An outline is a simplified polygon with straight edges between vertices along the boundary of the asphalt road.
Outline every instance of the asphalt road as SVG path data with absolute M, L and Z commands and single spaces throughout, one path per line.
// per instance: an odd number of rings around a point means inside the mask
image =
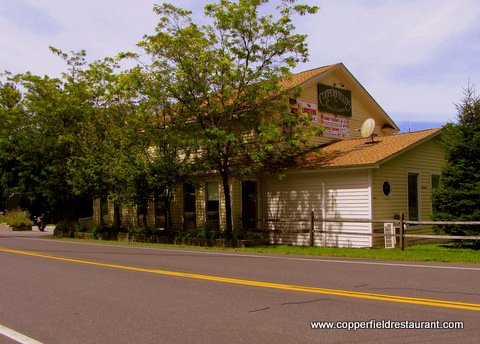
M 390 262 L 363 260 L 261 255 L 179 249 L 124 246 L 41 239 L 42 232 L 10 233 L 0 232 L 0 343 L 128 343 L 469 343 L 479 343 L 480 336 L 480 265 Z M 312 322 L 331 322 L 338 326 L 430 326 L 431 322 L 461 322 L 464 329 L 312 329 Z M 30 339 L 8 338 L 8 330 Z

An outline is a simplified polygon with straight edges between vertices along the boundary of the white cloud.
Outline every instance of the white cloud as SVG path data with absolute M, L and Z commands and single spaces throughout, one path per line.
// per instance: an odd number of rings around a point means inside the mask
M 475 60 L 480 50 L 478 39 L 480 32 L 480 0 L 299 0 L 306 3 L 320 5 L 320 10 L 315 16 L 295 17 L 299 33 L 308 33 L 311 56 L 310 63 L 300 67 L 304 69 L 342 61 L 386 111 L 397 121 L 414 114 L 423 113 L 425 119 L 445 119 L 454 117 L 455 109 L 453 105 L 462 98 L 462 89 L 468 81 L 480 87 L 480 67 Z M 163 1 L 151 0 L 0 0 L 0 70 L 8 69 L 15 73 L 30 70 L 34 73 L 56 75 L 65 69 L 62 61 L 48 50 L 48 46 L 52 45 L 65 51 L 86 49 L 90 60 L 114 55 L 120 51 L 133 50 L 144 34 L 152 33 L 158 20 L 152 9 L 154 4 Z M 202 17 L 204 5 L 217 0 L 175 0 L 173 5 L 193 10 L 197 16 Z
M 480 3 L 476 0 L 381 0 L 377 1 L 324 0 L 311 2 L 319 3 L 321 9 L 315 16 L 306 18 L 300 22 L 298 29 L 309 34 L 309 46 L 311 53 L 311 60 L 307 67 L 311 67 L 338 62 L 343 62 L 388 113 L 425 113 L 424 119 L 451 119 L 455 112 L 453 103 L 458 101 L 463 87 L 467 79 L 461 66 L 471 62 L 452 61 L 451 58 L 459 58 L 445 52 L 459 40 L 466 39 L 465 35 L 474 27 L 478 27 L 480 19 Z M 477 54 L 464 54 L 461 58 L 474 59 Z M 480 70 L 470 71 L 477 79 L 480 75 Z M 471 43 L 465 42 L 467 49 L 473 48 Z

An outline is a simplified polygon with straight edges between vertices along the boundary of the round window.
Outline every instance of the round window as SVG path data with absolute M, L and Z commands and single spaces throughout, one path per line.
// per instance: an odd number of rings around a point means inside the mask
M 391 193 L 391 186 L 389 181 L 384 181 L 382 187 L 384 197 L 389 197 Z

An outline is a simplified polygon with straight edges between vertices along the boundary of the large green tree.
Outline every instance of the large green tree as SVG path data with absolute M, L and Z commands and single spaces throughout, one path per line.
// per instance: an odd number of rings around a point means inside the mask
M 457 107 L 458 123 L 450 123 L 445 126 L 443 135 L 445 143 L 448 164 L 443 171 L 439 187 L 434 190 L 433 196 L 435 208 L 434 219 L 439 220 L 480 221 L 480 99 L 472 87 L 468 87 L 465 92 L 465 97 Z M 457 235 L 480 234 L 480 228 L 462 226 L 447 226 L 443 229 L 448 233 Z
M 281 80 L 290 75 L 292 69 L 299 63 L 307 60 L 306 36 L 295 33 L 292 16 L 317 12 L 317 7 L 298 4 L 296 0 L 271 1 L 267 0 L 221 0 L 205 7 L 205 14 L 210 23 L 200 26 L 194 22 L 190 12 L 166 3 L 153 7 L 160 18 L 155 34 L 147 36 L 140 44 L 153 61 L 149 68 L 151 72 L 164 76 L 164 90 L 166 98 L 173 107 L 172 124 L 188 132 L 197 150 L 195 165 L 198 169 L 216 171 L 222 179 L 226 213 L 226 232 L 229 236 L 233 231 L 231 207 L 230 182 L 232 177 L 240 177 L 265 169 L 267 165 L 290 156 L 300 148 L 305 137 L 303 129 L 308 128 L 308 118 L 299 114 L 293 114 L 288 107 L 285 90 L 281 88 Z
M 108 199 L 114 203 L 114 225 L 118 228 L 120 224 L 120 205 L 133 205 L 145 191 L 142 184 L 137 183 L 146 177 L 146 171 L 142 163 L 142 154 L 148 150 L 148 137 L 144 134 L 148 131 L 149 121 L 139 109 L 138 73 L 137 69 L 121 71 L 117 59 L 107 58 L 88 64 L 84 56 L 77 60 L 76 55 L 70 56 L 55 48 L 55 52 L 65 59 L 72 72 L 72 76 L 68 78 L 72 84 L 82 85 L 85 95 L 85 103 L 90 106 L 83 114 L 75 140 L 78 147 L 78 154 L 72 156 L 69 161 L 69 182 L 76 194 L 86 194 L 103 199 Z
M 80 205 L 77 198 L 73 195 L 71 187 L 68 183 L 68 161 L 76 150 L 74 137 L 78 129 L 78 124 L 81 119 L 85 104 L 76 90 L 71 88 L 60 79 L 46 76 L 41 77 L 27 73 L 8 77 L 2 88 L 2 102 L 7 105 L 2 106 L 2 118 L 5 125 L 2 129 L 0 140 L 2 153 L 0 159 L 3 188 L 7 193 L 18 192 L 22 194 L 24 205 L 33 213 L 45 212 L 54 220 L 73 216 Z
M 0 211 L 4 210 L 6 206 L 4 201 L 13 190 L 10 185 L 15 184 L 18 179 L 14 172 L 18 168 L 17 154 L 17 145 L 22 136 L 22 127 L 26 125 L 23 111 L 21 105 L 21 94 L 15 82 L 10 81 L 10 75 L 6 74 L 6 81 L 0 82 L 0 173 Z
M 161 75 L 156 75 L 139 66 L 125 70 L 120 70 L 118 60 L 109 58 L 88 64 L 84 60 L 76 65 L 78 78 L 86 87 L 92 111 L 86 112 L 76 139 L 80 152 L 69 161 L 70 173 L 70 181 L 77 193 L 87 194 L 103 199 L 107 198 L 114 203 L 115 226 L 120 227 L 119 206 L 137 206 L 139 213 L 145 214 L 151 200 L 161 201 L 164 205 L 169 218 L 173 186 L 181 182 L 187 173 L 185 161 L 188 148 L 182 149 L 183 157 L 177 154 L 178 142 L 187 143 L 181 138 L 184 134 L 175 127 L 165 125 L 169 110 L 168 103 L 164 98 L 162 89 L 164 82 Z M 72 59 L 58 51 L 67 62 Z M 144 226 L 147 218 L 143 216 Z

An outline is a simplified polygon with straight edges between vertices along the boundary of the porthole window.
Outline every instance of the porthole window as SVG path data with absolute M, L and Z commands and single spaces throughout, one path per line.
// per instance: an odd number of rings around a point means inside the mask
M 382 188 L 383 194 L 385 198 L 389 198 L 391 193 L 391 186 L 390 182 L 386 180 L 386 181 L 383 182 Z

